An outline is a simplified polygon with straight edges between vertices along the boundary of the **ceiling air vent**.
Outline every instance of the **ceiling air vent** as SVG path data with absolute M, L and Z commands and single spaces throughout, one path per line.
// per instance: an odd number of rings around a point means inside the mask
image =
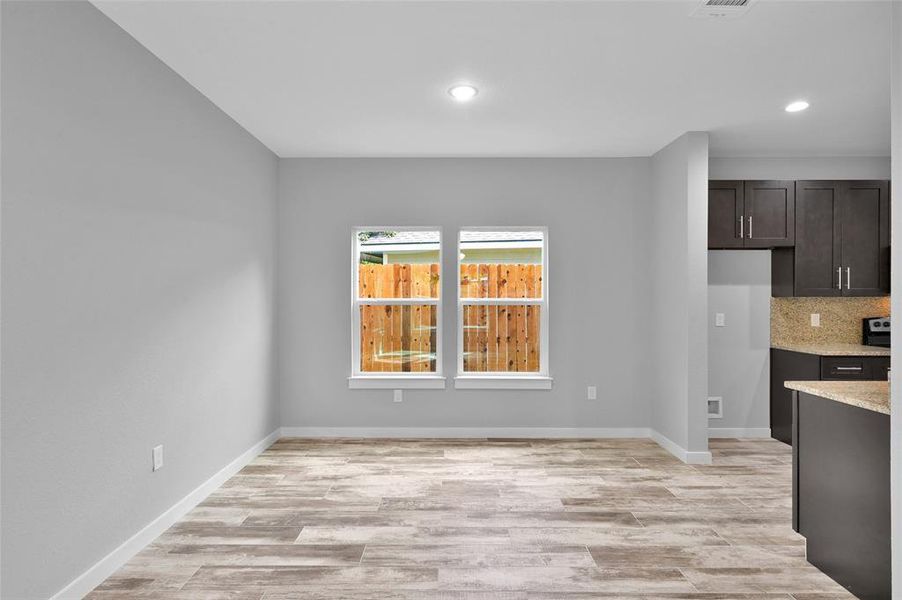
M 691 13 L 691 17 L 709 19 L 728 18 L 736 18 L 744 15 L 756 0 L 703 0 Z

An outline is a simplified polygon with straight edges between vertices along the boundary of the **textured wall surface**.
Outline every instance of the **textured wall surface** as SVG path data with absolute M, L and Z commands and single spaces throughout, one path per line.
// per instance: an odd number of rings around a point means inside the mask
M 783 298 L 771 298 L 771 340 L 774 345 L 824 343 L 843 343 L 860 344 L 862 340 L 862 319 L 867 317 L 886 316 L 890 314 L 890 297 L 866 298 L 837 298 L 817 297 Z M 820 327 L 811 327 L 810 322 L 811 313 L 820 313 Z

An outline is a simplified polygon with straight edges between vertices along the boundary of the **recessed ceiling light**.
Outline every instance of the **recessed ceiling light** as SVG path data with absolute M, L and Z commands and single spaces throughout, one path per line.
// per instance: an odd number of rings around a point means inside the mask
M 478 94 L 478 90 L 474 86 L 466 84 L 459 85 L 456 85 L 450 88 L 448 92 L 457 102 L 467 102 L 473 99 Z
M 799 112 L 804 110 L 809 107 L 809 103 L 803 100 L 799 100 L 791 103 L 785 107 L 785 112 Z

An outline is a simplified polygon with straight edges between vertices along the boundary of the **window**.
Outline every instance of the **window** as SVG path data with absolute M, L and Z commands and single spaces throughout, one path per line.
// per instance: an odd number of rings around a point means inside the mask
M 444 388 L 444 380 L 441 376 L 441 231 L 437 228 L 413 228 L 359 227 L 353 229 L 352 308 L 352 375 L 349 380 L 350 387 L 368 388 L 379 387 L 394 388 L 405 387 Z
M 551 389 L 548 365 L 548 290 L 547 231 L 543 228 L 466 228 L 460 231 L 458 239 L 458 374 L 454 385 L 460 388 L 514 388 Z

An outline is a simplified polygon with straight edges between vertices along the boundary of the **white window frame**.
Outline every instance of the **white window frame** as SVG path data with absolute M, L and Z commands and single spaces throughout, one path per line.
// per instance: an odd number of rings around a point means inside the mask
M 548 228 L 544 226 L 468 226 L 459 228 L 457 235 L 455 270 L 456 282 L 455 291 L 457 302 L 457 374 L 455 378 L 455 389 L 485 389 L 550 390 L 554 379 L 550 376 L 549 335 L 549 258 Z M 461 298 L 461 256 L 463 251 L 461 239 L 461 234 L 465 231 L 541 231 L 543 235 L 542 258 L 542 299 L 491 298 Z M 540 363 L 538 373 L 484 372 L 464 372 L 463 305 L 477 304 L 493 306 L 501 305 L 524 304 L 540 306 Z
M 348 378 L 349 389 L 445 389 L 445 378 L 442 374 L 442 292 L 444 276 L 443 267 L 443 232 L 440 226 L 353 226 L 351 232 L 351 374 Z M 439 231 L 439 275 L 438 298 L 405 298 L 379 299 L 359 297 L 359 241 L 358 234 L 363 231 Z M 382 373 L 361 371 L 360 332 L 360 305 L 436 305 L 436 371 L 432 373 Z

